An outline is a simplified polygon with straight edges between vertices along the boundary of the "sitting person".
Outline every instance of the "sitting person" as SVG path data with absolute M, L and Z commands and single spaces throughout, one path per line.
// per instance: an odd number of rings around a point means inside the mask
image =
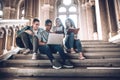
M 33 26 L 27 26 L 17 32 L 16 43 L 17 46 L 21 48 L 25 48 L 25 52 L 24 50 L 23 54 L 27 54 L 31 51 L 29 50 L 33 50 L 33 53 L 36 54 L 38 49 L 37 50 L 38 44 L 38 40 L 36 34 L 37 28 L 38 28 L 40 23 L 38 22 L 41 22 L 37 19 L 34 19 L 32 25 Z
M 82 60 L 86 58 L 83 56 L 81 43 L 79 39 L 77 39 L 77 33 L 71 32 L 69 32 L 69 29 L 76 29 L 74 22 L 73 23 L 72 19 L 68 18 L 65 22 L 66 28 L 66 36 L 67 36 L 65 40 L 65 45 L 70 53 L 76 53 L 76 52 L 80 54 L 79 59 Z
M 48 20 L 45 21 L 45 24 L 46 30 L 45 30 L 41 32 L 40 33 L 38 29 L 38 36 L 37 36 L 39 40 L 39 48 L 40 52 L 47 55 L 50 60 L 52 64 L 52 67 L 55 69 L 59 69 L 63 67 L 61 66 L 68 68 L 73 68 L 73 66 L 69 60 L 68 61 L 68 56 L 65 54 L 63 49 L 61 45 L 49 45 L 47 44 L 48 38 L 52 25 L 52 21 L 48 19 Z M 59 52 L 60 55 L 63 61 L 62 60 L 62 64 L 58 61 L 56 60 L 52 54 L 54 52 Z
M 52 27 L 52 32 L 54 32 L 60 34 L 64 34 L 64 27 L 60 19 L 61 18 L 56 18 L 55 21 L 55 26 Z

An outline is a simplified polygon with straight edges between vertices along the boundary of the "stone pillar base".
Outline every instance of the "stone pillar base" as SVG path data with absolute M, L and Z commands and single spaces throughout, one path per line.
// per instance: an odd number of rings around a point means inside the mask
M 110 32 L 109 34 L 109 38 L 112 38 L 114 36 L 118 34 L 115 32 Z
M 98 40 L 98 33 L 96 32 L 93 33 L 94 40 Z
M 3 54 L 6 54 L 8 52 L 6 48 L 3 52 Z

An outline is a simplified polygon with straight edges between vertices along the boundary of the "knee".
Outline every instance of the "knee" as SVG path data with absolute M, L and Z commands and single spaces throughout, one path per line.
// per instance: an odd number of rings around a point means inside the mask
M 36 35 L 35 37 L 34 35 L 33 40 L 38 41 L 38 37 Z
M 29 35 L 25 32 L 22 32 L 20 35 L 25 37 Z
M 74 35 L 73 31 L 71 34 L 70 32 L 70 36 L 74 36 Z

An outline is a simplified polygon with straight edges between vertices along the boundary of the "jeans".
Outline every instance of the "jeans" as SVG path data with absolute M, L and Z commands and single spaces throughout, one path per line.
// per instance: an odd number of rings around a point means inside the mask
M 38 38 L 35 36 L 29 35 L 28 33 L 24 32 L 22 33 L 16 38 L 16 42 L 17 46 L 21 48 L 24 48 L 29 49 L 34 51 L 32 52 L 37 52 L 38 48 Z
M 82 47 L 81 43 L 79 39 L 74 39 L 74 33 L 69 33 L 65 41 L 65 47 L 66 45 L 67 49 L 71 49 L 72 48 L 76 49 L 78 53 L 81 52 L 82 52 Z
M 52 53 L 59 52 L 60 57 L 62 58 L 63 62 L 68 58 L 66 54 L 65 54 L 63 49 L 61 45 L 39 45 L 39 49 L 41 53 L 46 54 L 52 63 L 53 58 L 54 59 L 55 59 L 53 55 L 52 54 Z

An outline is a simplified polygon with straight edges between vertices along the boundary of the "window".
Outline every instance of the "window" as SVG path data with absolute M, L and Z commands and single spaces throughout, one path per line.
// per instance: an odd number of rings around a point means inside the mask
M 63 0 L 63 4 L 66 5 L 70 5 L 72 2 L 72 0 Z
M 64 7 L 60 7 L 59 10 L 60 14 L 62 12 L 66 12 L 66 8 Z
M 62 1 L 60 5 L 58 5 L 58 16 L 62 21 L 64 26 L 65 24 L 66 17 L 67 18 L 71 18 L 74 22 L 77 27 L 78 18 L 78 14 L 77 11 L 78 13 L 77 6 L 78 5 L 74 4 L 74 1 L 76 0 L 60 0 Z
M 71 6 L 69 9 L 69 12 L 76 12 L 77 11 L 75 6 Z

